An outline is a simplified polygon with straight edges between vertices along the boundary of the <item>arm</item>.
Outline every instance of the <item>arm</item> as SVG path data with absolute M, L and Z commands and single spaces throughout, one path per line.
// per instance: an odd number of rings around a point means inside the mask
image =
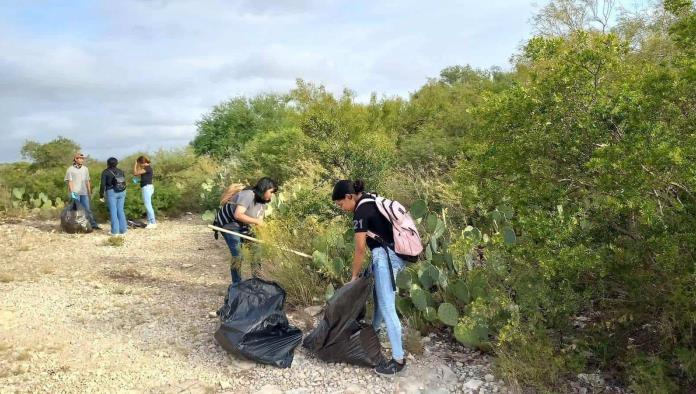
M 106 176 L 105 172 L 102 172 L 100 182 L 99 194 L 101 200 L 102 198 L 103 200 L 104 196 L 106 181 Z
M 136 161 L 134 165 L 133 172 L 135 176 L 139 176 L 145 173 L 146 171 L 141 167 L 137 161 Z
M 234 218 L 240 222 L 247 224 L 263 225 L 263 219 L 254 218 L 245 214 L 246 210 L 247 210 L 245 206 L 238 205 L 234 212 Z
M 363 263 L 366 252 L 367 247 L 366 242 L 367 232 L 356 232 L 354 236 L 354 240 L 355 246 L 353 259 L 352 266 L 352 272 L 351 281 L 357 279 L 362 268 Z

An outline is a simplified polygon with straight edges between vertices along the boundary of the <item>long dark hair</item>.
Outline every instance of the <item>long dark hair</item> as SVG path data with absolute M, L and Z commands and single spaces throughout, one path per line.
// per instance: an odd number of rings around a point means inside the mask
M 264 177 L 260 179 L 252 189 L 255 195 L 256 200 L 264 203 L 268 203 L 269 201 L 263 199 L 263 197 L 266 191 L 273 189 L 273 190 L 277 190 L 276 182 L 268 177 Z
M 336 201 L 344 199 L 347 194 L 359 194 L 365 191 L 365 186 L 363 180 L 357 180 L 353 181 L 349 180 L 339 180 L 334 186 L 332 196 L 332 200 Z

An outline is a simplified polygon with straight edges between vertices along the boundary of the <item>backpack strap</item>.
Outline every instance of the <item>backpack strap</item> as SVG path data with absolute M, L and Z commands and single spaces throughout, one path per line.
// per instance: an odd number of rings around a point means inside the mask
M 385 245 L 387 244 L 382 243 L 382 247 L 384 250 L 387 256 L 389 272 L 393 291 L 396 292 L 397 290 L 396 284 L 395 282 L 393 268 L 389 252 L 389 248 Z

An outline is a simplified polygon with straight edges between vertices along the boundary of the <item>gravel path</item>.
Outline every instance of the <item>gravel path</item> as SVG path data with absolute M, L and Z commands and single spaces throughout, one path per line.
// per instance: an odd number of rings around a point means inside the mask
M 227 251 L 223 241 L 215 241 L 207 228 L 197 219 L 191 217 L 161 223 L 157 230 L 131 230 L 125 237 L 123 246 L 108 246 L 106 231 L 83 235 L 62 234 L 55 222 L 16 221 L 3 223 L 0 229 L 0 393 L 31 392 L 234 393 L 334 393 L 505 392 L 505 386 L 491 374 L 489 357 L 435 337 L 424 337 L 424 354 L 410 358 L 406 373 L 395 379 L 378 377 L 370 369 L 320 362 L 298 346 L 292 368 L 282 369 L 260 365 L 231 356 L 215 343 L 212 335 L 220 323 L 207 315 L 221 305 L 228 284 Z M 290 320 L 299 327 L 305 329 L 303 321 L 290 311 Z

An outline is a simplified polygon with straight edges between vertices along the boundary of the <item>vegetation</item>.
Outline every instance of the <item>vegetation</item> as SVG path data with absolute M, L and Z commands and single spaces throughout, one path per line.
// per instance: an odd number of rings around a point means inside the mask
M 513 70 L 477 70 L 467 66 L 448 67 L 406 99 L 375 96 L 361 104 L 349 90 L 335 96 L 320 86 L 300 80 L 288 95 L 267 95 L 224 102 L 202 117 L 191 150 L 157 153 L 153 160 L 157 173 L 156 208 L 172 214 L 193 209 L 212 215 L 222 188 L 234 181 L 252 182 L 261 175 L 272 175 L 283 184 L 271 205 L 269 222 L 258 236 L 295 249 L 313 252 L 312 262 L 273 249 L 266 250 L 264 269 L 284 286 L 292 303 L 305 304 L 320 301 L 348 279 L 353 236 L 348 217 L 340 214 L 329 198 L 334 180 L 362 178 L 372 190 L 409 205 L 427 244 L 425 256 L 398 276 L 398 309 L 413 330 L 445 330 L 463 344 L 496 354 L 500 371 L 512 382 L 542 391 L 566 391 L 566 381 L 579 373 L 600 370 L 636 392 L 690 391 L 696 389 L 696 266 L 696 12 L 690 0 L 666 0 L 657 8 L 612 18 L 613 2 L 558 0 L 546 6 L 535 20 L 538 33 L 515 55 Z M 34 164 L 18 163 L 1 168 L 8 194 L 24 173 L 34 171 L 21 199 L 30 205 L 44 194 L 50 202 L 63 193 L 62 169 L 53 174 L 33 152 L 42 152 L 32 145 L 26 151 Z

